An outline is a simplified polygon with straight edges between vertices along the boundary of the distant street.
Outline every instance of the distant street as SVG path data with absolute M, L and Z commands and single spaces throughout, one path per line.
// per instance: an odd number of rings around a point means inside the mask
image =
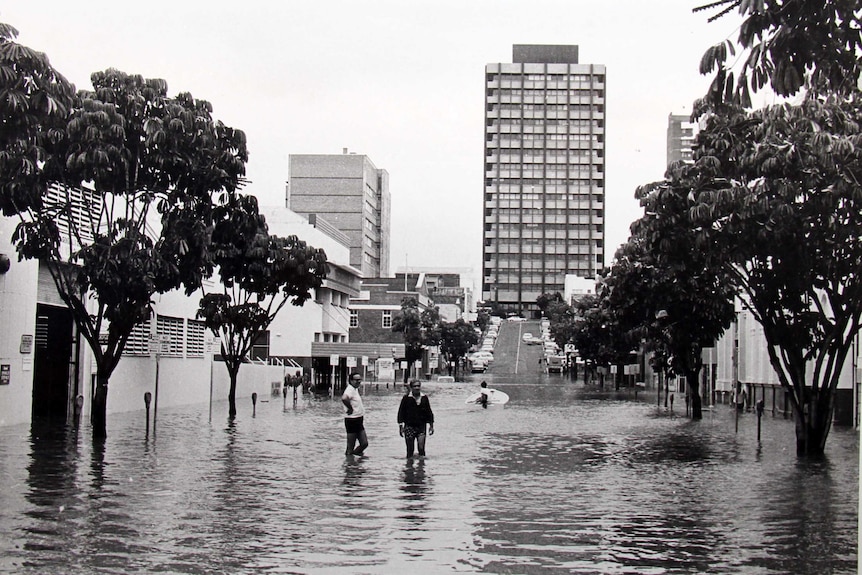
M 528 345 L 522 341 L 523 333 L 530 333 L 538 337 L 540 333 L 540 322 L 534 320 L 518 322 L 503 321 L 501 324 L 498 338 L 495 346 L 494 361 L 486 372 L 490 375 L 502 375 L 506 374 L 529 375 L 540 373 L 542 369 L 539 362 L 542 357 L 542 345 Z

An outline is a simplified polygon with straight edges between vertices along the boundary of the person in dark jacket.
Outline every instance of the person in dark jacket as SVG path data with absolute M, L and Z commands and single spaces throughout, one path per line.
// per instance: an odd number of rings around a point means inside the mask
M 410 392 L 403 397 L 396 417 L 399 425 L 399 434 L 406 439 L 406 456 L 409 458 L 414 456 L 414 446 L 418 447 L 419 456 L 425 456 L 426 426 L 429 434 L 434 435 L 434 417 L 428 396 L 421 393 L 421 382 L 417 380 L 410 380 Z

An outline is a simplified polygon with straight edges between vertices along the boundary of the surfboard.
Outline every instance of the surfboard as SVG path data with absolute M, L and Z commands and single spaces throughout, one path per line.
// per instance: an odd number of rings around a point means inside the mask
M 488 405 L 505 405 L 509 400 L 509 396 L 504 392 L 491 388 L 487 388 L 488 398 Z M 465 402 L 467 404 L 481 404 L 481 392 L 476 392 L 468 397 Z

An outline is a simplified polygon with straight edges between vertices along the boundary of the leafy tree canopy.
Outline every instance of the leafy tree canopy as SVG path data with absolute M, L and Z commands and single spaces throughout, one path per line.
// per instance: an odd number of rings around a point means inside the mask
M 857 0 L 720 0 L 697 7 L 694 11 L 713 10 L 711 21 L 737 9 L 743 18 L 737 42 L 727 40 L 711 47 L 704 53 L 700 65 L 701 74 L 715 73 L 703 105 L 715 108 L 725 103 L 751 107 L 751 93 L 756 92 L 768 84 L 780 96 L 795 95 L 807 82 L 809 89 L 818 92 L 847 93 L 856 90 L 862 68 L 862 35 L 860 31 L 860 12 Z M 740 62 L 740 69 L 734 72 L 734 62 Z M 741 53 L 736 55 L 737 46 Z
M 212 105 L 185 93 L 169 98 L 164 80 L 149 79 L 111 69 L 91 75 L 93 90 L 75 91 L 49 64 L 45 56 L 13 42 L 16 32 L 9 25 L 0 25 L 0 92 L 7 95 L 0 99 L 0 208 L 4 215 L 20 219 L 12 238 L 21 258 L 39 259 L 51 273 L 60 296 L 71 311 L 75 323 L 92 350 L 99 374 L 93 404 L 94 435 L 103 437 L 108 379 L 116 366 L 134 325 L 150 316 L 152 295 L 184 286 L 191 293 L 213 271 L 207 253 L 214 194 L 234 194 L 242 184 L 247 158 L 245 134 L 211 119 Z

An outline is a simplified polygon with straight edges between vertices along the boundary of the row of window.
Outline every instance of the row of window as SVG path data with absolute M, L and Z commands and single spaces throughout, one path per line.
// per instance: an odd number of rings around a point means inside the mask
M 551 113 L 549 112 L 584 111 L 595 110 L 602 111 L 602 104 L 579 103 L 573 104 L 556 104 L 552 106 L 547 106 L 543 104 L 511 103 L 505 103 L 497 104 L 491 103 L 487 105 L 487 111 L 492 111 L 497 110 L 501 112 L 522 112 L 525 117 L 532 117 L 528 114 L 536 112 Z
M 134 327 L 126 344 L 123 354 L 130 356 L 150 356 L 152 347 L 157 347 L 152 351 L 158 351 L 162 356 L 171 357 L 203 357 L 205 349 L 205 334 L 206 330 L 204 322 L 197 320 L 157 315 L 155 335 L 152 331 L 152 323 L 149 319 Z
M 507 134 L 499 136 L 499 143 L 501 147 L 518 147 L 530 144 L 545 145 L 549 142 L 553 141 L 557 142 L 578 141 L 601 141 L 601 134 L 586 132 L 563 134 L 549 134 L 545 135 L 537 134 Z
M 495 165 L 500 165 L 501 169 L 511 170 L 522 164 L 529 164 L 550 165 L 553 169 L 558 170 L 568 164 L 578 166 L 585 165 L 584 158 L 602 158 L 604 154 L 602 148 L 584 148 L 586 149 L 538 150 L 525 150 L 519 153 L 506 150 L 498 154 L 495 161 L 493 150 L 488 149 L 488 156 L 491 156 L 491 161 L 486 163 L 486 171 L 493 171 Z
M 381 328 L 392 328 L 392 310 L 382 310 L 381 315 Z M 349 328 L 359 328 L 359 310 L 351 309 L 350 311 Z
M 549 178 L 560 179 L 567 178 L 569 173 L 566 165 L 557 167 L 545 164 L 527 165 L 507 164 L 505 168 L 501 166 L 495 173 L 493 169 L 486 172 L 489 175 L 488 180 L 501 180 L 508 179 L 512 180 L 521 179 L 528 179 L 543 180 Z M 596 168 L 596 172 L 603 172 L 603 170 Z M 590 161 L 594 158 L 586 158 Z
M 510 242 L 501 241 L 497 245 L 495 250 L 493 245 L 485 252 L 486 258 L 497 253 L 499 262 L 508 261 L 518 261 L 520 253 L 525 257 L 531 257 L 538 261 L 543 261 L 543 252 L 559 254 L 589 254 L 602 249 L 603 241 L 599 240 L 590 241 L 561 238 L 546 238 L 510 238 Z
M 527 126 L 544 127 L 551 133 L 550 126 L 558 126 L 568 128 L 578 128 L 592 122 L 594 126 L 599 129 L 604 128 L 604 120 L 596 118 L 547 119 L 531 118 L 511 118 L 503 119 L 491 118 L 486 121 L 486 126 L 491 128 L 520 127 L 524 127 L 526 132 Z
M 587 96 L 592 95 L 596 97 L 604 97 L 604 90 L 594 89 L 590 85 L 583 88 L 570 88 L 520 89 L 515 90 L 511 89 L 488 88 L 487 92 L 487 96 L 510 97 L 535 98 L 562 98 L 574 96 Z
M 487 83 L 492 87 L 498 85 L 502 88 L 517 88 L 538 89 L 542 88 L 559 89 L 580 87 L 581 88 L 589 88 L 604 85 L 604 75 L 598 75 L 592 76 L 588 75 L 550 74 L 545 76 L 537 75 L 533 78 L 519 74 L 495 74 L 491 73 L 486 76 Z
M 484 227 L 484 232 L 496 231 L 499 237 L 505 237 L 506 232 L 512 232 L 512 235 L 507 237 L 520 237 L 516 235 L 527 230 L 538 232 L 544 230 L 547 234 L 555 230 L 561 231 L 588 230 L 592 229 L 597 233 L 601 233 L 603 228 L 602 224 L 580 224 L 572 223 L 563 225 L 553 224 L 525 224 L 519 227 L 517 224 L 509 225 L 496 224 L 485 222 Z
M 524 207 L 539 208 L 548 207 L 547 202 L 566 202 L 570 205 L 578 203 L 589 206 L 595 203 L 602 203 L 604 198 L 603 194 L 590 194 L 590 187 L 584 186 L 582 193 L 577 193 L 574 189 L 568 193 L 564 190 L 554 193 L 535 191 L 535 188 L 529 188 L 530 191 L 510 190 L 505 191 L 501 190 L 497 193 L 485 193 L 485 201 L 494 201 L 495 197 L 500 202 L 510 201 L 522 201 Z
M 572 177 L 564 178 L 540 178 L 539 181 L 522 182 L 520 178 L 486 178 L 485 186 L 492 189 L 485 191 L 492 194 L 494 190 L 505 191 L 515 191 L 529 189 L 541 190 L 547 193 L 562 193 L 568 190 L 574 193 L 588 193 L 591 183 L 589 176 L 582 178 L 573 177 L 582 171 L 589 171 L 589 166 L 582 166 L 577 171 L 574 166 L 569 166 L 569 173 Z M 605 183 L 601 180 L 593 180 L 592 185 L 602 188 Z

